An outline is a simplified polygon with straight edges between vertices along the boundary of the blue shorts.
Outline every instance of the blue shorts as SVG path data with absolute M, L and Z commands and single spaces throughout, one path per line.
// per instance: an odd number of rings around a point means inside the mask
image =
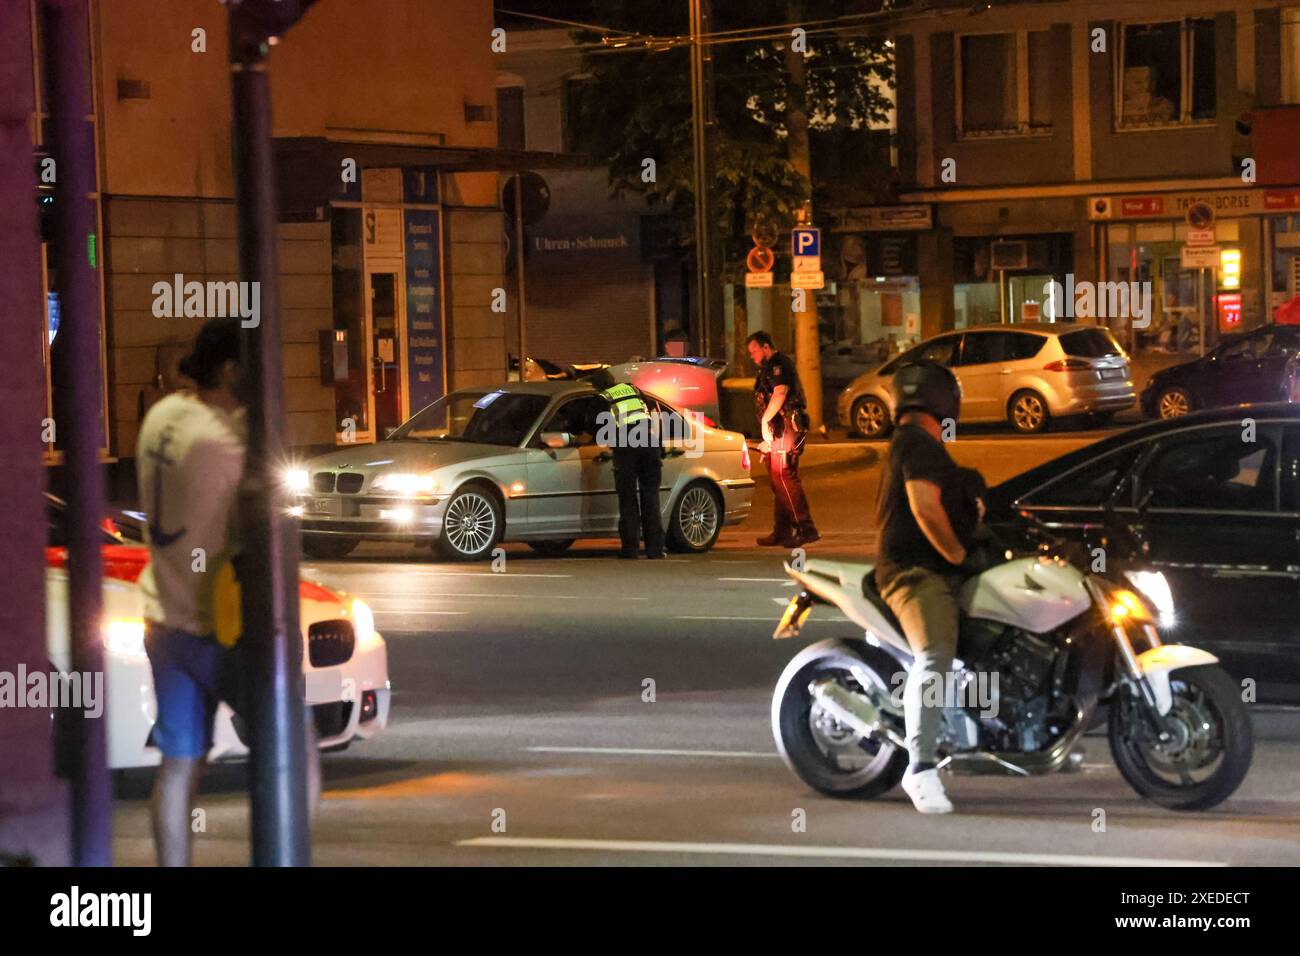
M 212 746 L 216 711 L 220 697 L 219 688 L 226 651 L 212 636 L 200 636 L 147 621 L 145 644 L 153 675 L 157 708 L 157 719 L 150 737 L 166 758 L 204 758 Z

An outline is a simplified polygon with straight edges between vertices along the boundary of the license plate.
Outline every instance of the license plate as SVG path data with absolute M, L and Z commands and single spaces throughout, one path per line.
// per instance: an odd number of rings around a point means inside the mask
M 308 500 L 306 511 L 313 514 L 332 514 L 334 502 L 332 500 L 324 498 L 317 498 Z
M 1100 370 L 1100 378 L 1103 380 L 1111 380 L 1124 378 L 1125 370 L 1121 368 L 1109 368 Z

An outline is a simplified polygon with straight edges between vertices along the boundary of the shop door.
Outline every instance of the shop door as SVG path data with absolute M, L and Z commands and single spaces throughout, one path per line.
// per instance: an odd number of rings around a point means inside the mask
M 406 371 L 405 352 L 406 330 L 400 263 L 371 262 L 367 264 L 366 275 L 367 331 L 370 390 L 376 439 L 383 439 L 406 419 Z

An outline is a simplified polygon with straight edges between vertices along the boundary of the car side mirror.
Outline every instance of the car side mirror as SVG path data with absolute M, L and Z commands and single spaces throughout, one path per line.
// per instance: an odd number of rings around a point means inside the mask
M 570 434 L 565 432 L 543 432 L 541 435 L 542 444 L 547 448 L 552 449 L 559 449 L 571 446 L 572 440 Z

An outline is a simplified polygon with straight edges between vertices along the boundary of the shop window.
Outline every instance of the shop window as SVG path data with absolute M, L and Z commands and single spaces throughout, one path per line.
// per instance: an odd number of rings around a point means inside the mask
M 957 127 L 964 136 L 1019 135 L 1049 132 L 1052 124 L 1051 85 L 1052 77 L 1050 35 L 1048 31 L 1020 31 L 1009 33 L 965 35 L 957 38 Z
M 1121 128 L 1144 128 L 1214 122 L 1216 67 L 1214 21 L 1205 17 L 1179 21 L 1124 24 L 1120 33 L 1122 47 L 1116 99 L 1117 125 Z
M 355 440 L 366 440 L 371 434 L 365 328 L 361 234 L 361 210 L 354 208 L 335 208 L 331 214 L 332 263 L 333 325 L 340 348 L 332 370 L 335 398 L 335 429 L 342 435 L 352 435 Z

